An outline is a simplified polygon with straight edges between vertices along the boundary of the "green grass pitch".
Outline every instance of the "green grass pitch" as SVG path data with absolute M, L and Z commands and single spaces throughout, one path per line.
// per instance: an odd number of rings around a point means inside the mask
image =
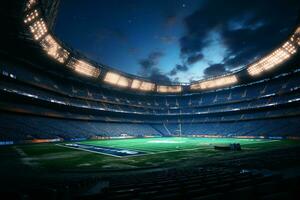
M 44 171 L 79 170 L 115 170 L 132 169 L 154 167 L 162 167 L 196 165 L 214 164 L 226 160 L 263 153 L 277 149 L 288 148 L 300 145 L 300 141 L 283 140 L 247 139 L 225 138 L 204 138 L 182 137 L 163 137 L 159 138 L 144 138 L 122 139 L 98 140 L 92 140 L 77 142 L 51 143 L 41 144 L 15 145 L 1 148 L 0 158 L 6 159 L 9 152 L 11 158 L 4 163 L 2 168 L 0 164 L 0 169 L 4 172 L 8 170 L 19 171 L 21 170 L 13 170 L 15 166 Z M 61 145 L 69 143 L 76 143 L 85 144 L 102 147 L 106 147 L 145 152 L 145 155 L 126 157 L 118 157 L 85 151 L 78 149 L 67 148 Z M 227 145 L 231 143 L 240 143 L 242 147 L 242 151 L 220 151 L 214 149 L 214 145 Z
M 274 140 L 250 139 L 223 138 L 202 138 L 180 137 L 163 137 L 161 138 L 147 138 L 125 139 L 99 140 L 95 141 L 88 141 L 80 142 L 80 144 L 86 144 L 95 146 L 104 147 L 118 148 L 126 150 L 132 150 L 136 151 L 145 152 L 143 155 L 160 153 L 164 153 L 180 151 L 186 151 L 200 149 L 211 148 L 215 145 L 228 145 L 232 143 L 240 143 L 241 145 L 263 143 L 274 142 Z

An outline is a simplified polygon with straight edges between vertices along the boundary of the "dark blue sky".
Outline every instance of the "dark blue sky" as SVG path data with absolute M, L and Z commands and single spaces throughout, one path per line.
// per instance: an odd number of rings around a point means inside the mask
M 62 0 L 55 28 L 55 32 L 59 38 L 91 59 L 128 73 L 149 77 L 154 80 L 187 82 L 209 76 L 218 75 L 243 66 L 275 47 L 287 37 L 294 27 L 299 13 L 300 3 L 296 0 L 248 1 L 230 0 L 106 0 Z

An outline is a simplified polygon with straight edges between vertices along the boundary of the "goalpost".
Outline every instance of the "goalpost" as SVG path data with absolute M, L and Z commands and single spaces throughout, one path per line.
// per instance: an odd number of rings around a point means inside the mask
M 182 130 L 181 121 L 179 124 L 179 137 L 183 136 L 182 135 Z

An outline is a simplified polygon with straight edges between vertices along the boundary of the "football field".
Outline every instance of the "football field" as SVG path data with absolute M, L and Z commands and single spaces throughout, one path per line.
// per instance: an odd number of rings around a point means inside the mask
M 240 143 L 243 147 L 244 145 L 261 143 L 274 142 L 274 140 L 254 139 L 248 139 L 226 138 L 203 138 L 181 137 L 163 137 L 161 138 L 146 138 L 124 139 L 98 140 L 78 142 L 76 143 L 68 143 L 64 144 L 65 147 L 96 153 L 118 157 L 140 156 L 145 155 L 166 153 L 180 151 L 188 151 L 200 149 L 205 149 L 212 148 L 216 145 L 228 145 L 232 143 Z
M 279 149 L 291 148 L 300 145 L 299 141 L 285 140 L 251 139 L 223 138 L 205 138 L 183 137 L 158 137 L 154 138 L 111 139 L 107 140 L 92 140 L 72 142 L 34 144 L 22 145 L 14 145 L 1 148 L 0 159 L 7 160 L 6 152 L 14 152 L 14 155 L 9 154 L 9 162 L 3 162 L 3 164 L 14 166 L 23 166 L 27 169 L 28 167 L 34 169 L 57 171 L 78 170 L 114 170 L 133 169 L 149 167 L 165 167 L 183 165 L 181 166 L 194 165 L 201 165 L 220 162 L 241 157 L 245 157 L 262 154 Z M 222 151 L 213 149 L 215 145 L 228 145 L 232 143 L 240 143 L 243 151 Z M 10 167 L 0 168 L 1 169 L 10 169 L 17 171 Z

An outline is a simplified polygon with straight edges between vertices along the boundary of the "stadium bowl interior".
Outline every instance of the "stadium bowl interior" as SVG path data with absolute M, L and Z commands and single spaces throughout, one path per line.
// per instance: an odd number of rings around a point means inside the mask
M 13 199 L 209 199 L 295 199 L 299 198 L 300 176 L 300 65 L 299 61 L 300 33 L 299 22 L 295 22 L 293 30 L 287 38 L 270 52 L 262 56 L 239 70 L 222 75 L 192 82 L 188 84 L 156 82 L 119 71 L 89 59 L 57 38 L 52 29 L 58 9 L 59 0 L 20 0 L 11 2 L 0 9 L 2 27 L 0 51 L 0 170 L 1 195 Z

